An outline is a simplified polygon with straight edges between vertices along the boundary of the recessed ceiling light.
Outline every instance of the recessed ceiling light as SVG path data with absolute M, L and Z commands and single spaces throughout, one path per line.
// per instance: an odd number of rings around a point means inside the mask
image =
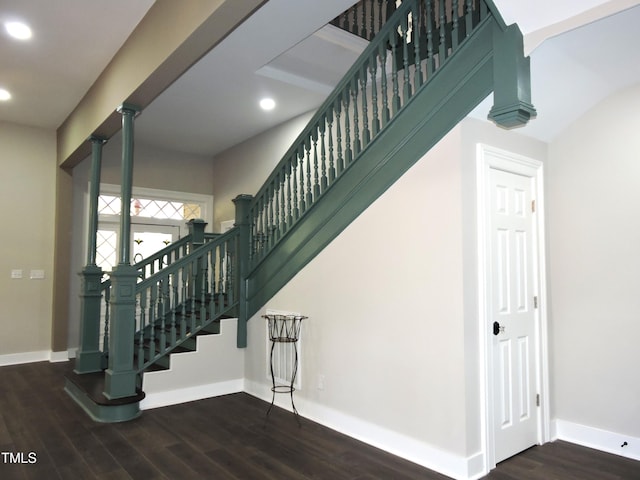
M 0 89 L 0 101 L 6 101 L 12 98 L 10 92 L 5 89 L 1 88 Z
M 21 40 L 25 40 L 32 37 L 32 32 L 29 26 L 24 23 L 20 22 L 6 22 L 5 27 L 6 31 L 14 38 Z
M 271 98 L 263 98 L 260 102 L 259 104 L 262 109 L 268 111 L 274 109 L 276 104 L 274 100 Z

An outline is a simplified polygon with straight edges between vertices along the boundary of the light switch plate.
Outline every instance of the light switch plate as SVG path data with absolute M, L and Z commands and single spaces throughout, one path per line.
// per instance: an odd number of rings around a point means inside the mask
M 30 271 L 30 279 L 43 279 L 45 278 L 45 274 L 44 270 L 36 269 Z
M 23 278 L 23 271 L 20 269 L 15 269 L 11 270 L 11 278 L 14 279 L 19 279 Z

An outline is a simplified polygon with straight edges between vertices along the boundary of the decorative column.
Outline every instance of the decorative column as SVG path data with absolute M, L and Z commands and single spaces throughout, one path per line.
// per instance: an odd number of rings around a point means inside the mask
M 131 236 L 131 220 L 130 215 L 131 207 L 134 158 L 133 160 L 134 146 L 134 119 L 136 115 L 140 110 L 139 108 L 129 104 L 123 104 L 118 110 L 122 116 L 122 152 L 121 175 L 121 201 L 120 232 L 118 248 L 118 264 L 130 264 Z
M 247 305 L 247 278 L 249 263 L 249 257 L 251 249 L 250 240 L 250 206 L 253 199 L 252 195 L 239 195 L 233 201 L 235 205 L 235 225 L 239 230 L 239 237 L 237 249 L 237 269 L 239 277 L 238 297 L 239 301 L 237 331 L 237 348 L 245 348 L 247 345 L 247 324 L 248 320 L 247 315 L 248 310 Z
M 494 104 L 488 116 L 492 120 L 499 125 L 506 128 L 510 128 L 524 125 L 537 114 L 531 102 L 530 58 L 524 56 L 523 40 L 522 34 L 517 24 L 512 24 L 504 30 L 498 25 L 494 26 L 493 41 L 494 56 L 493 60 L 494 80 Z
M 137 271 L 130 263 L 131 237 L 131 227 L 130 210 L 132 194 L 134 131 L 134 119 L 140 109 L 132 105 L 124 104 L 118 110 L 122 115 L 121 209 L 119 242 L 118 247 L 118 263 L 111 274 L 112 284 L 111 307 L 111 325 L 109 341 L 109 352 L 108 367 L 105 373 L 105 396 L 111 400 L 136 395 L 137 372 L 134 368 L 134 336 L 136 328 L 136 320 L 135 315 Z
M 102 155 L 102 149 L 107 140 L 97 136 L 91 136 L 90 140 L 92 144 L 92 152 L 91 175 L 89 190 L 89 228 L 87 244 L 87 255 L 86 264 L 81 273 L 81 295 L 80 344 L 75 363 L 75 372 L 80 374 L 101 371 L 103 367 L 103 355 L 100 349 L 100 307 L 102 295 L 101 291 L 102 269 L 96 265 L 97 236 L 98 224 L 98 202 L 100 183 Z

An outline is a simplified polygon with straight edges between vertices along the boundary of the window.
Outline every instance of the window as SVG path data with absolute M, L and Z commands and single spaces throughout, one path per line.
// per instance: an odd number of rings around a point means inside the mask
M 164 245 L 177 240 L 187 234 L 187 222 L 192 219 L 201 218 L 210 221 L 207 217 L 212 211 L 213 200 L 211 196 L 150 189 L 134 188 L 130 208 L 132 235 L 132 263 L 137 262 L 158 250 Z M 98 199 L 99 226 L 97 236 L 96 264 L 106 271 L 111 271 L 117 261 L 117 249 L 119 224 L 122 205 L 119 185 L 101 185 L 101 193 Z
M 198 218 L 202 218 L 202 206 L 197 203 L 178 202 L 176 201 L 140 198 L 132 198 L 130 210 L 131 216 L 148 218 L 180 220 L 187 220 Z M 104 194 L 99 196 L 98 203 L 98 211 L 99 215 L 120 215 L 121 209 L 121 200 L 119 196 L 109 195 Z

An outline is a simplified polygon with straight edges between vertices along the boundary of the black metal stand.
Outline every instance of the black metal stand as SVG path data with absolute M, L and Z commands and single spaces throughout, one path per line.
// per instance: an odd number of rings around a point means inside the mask
M 294 386 L 298 367 L 298 358 L 297 343 L 299 339 L 302 320 L 308 318 L 304 316 L 290 315 L 272 315 L 262 315 L 268 321 L 269 337 L 271 342 L 270 359 L 270 370 L 272 382 L 272 402 L 266 414 L 268 416 L 274 405 L 276 393 L 289 393 L 291 399 L 292 409 L 299 426 L 300 424 L 299 415 L 294 403 L 293 394 L 295 390 Z M 274 358 L 274 351 L 276 343 L 288 343 L 292 344 L 294 351 L 294 359 L 292 367 L 290 382 L 286 385 L 276 385 L 273 362 Z

